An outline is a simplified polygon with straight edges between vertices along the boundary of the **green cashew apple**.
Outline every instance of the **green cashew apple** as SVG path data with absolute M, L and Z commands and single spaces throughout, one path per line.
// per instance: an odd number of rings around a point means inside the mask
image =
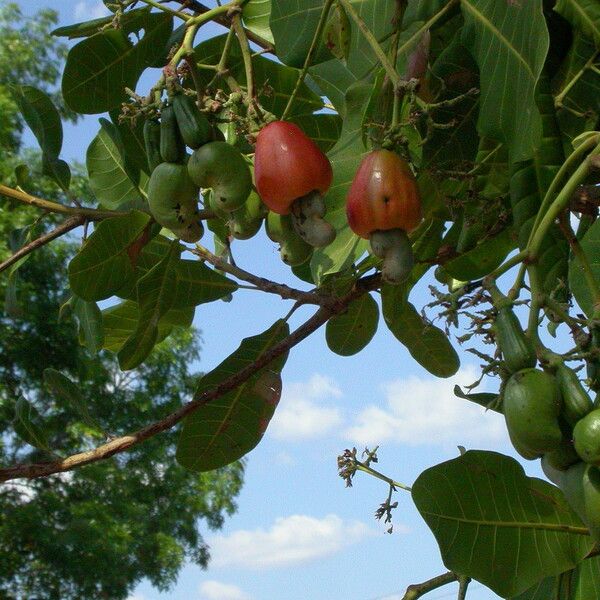
M 241 207 L 248 197 L 252 189 L 252 176 L 249 168 L 242 154 L 235 148 L 225 142 L 215 141 L 206 144 L 193 152 L 187 164 L 189 176 L 199 188 L 212 188 L 214 205 L 225 211 L 233 211 Z
M 178 237 L 184 241 L 192 243 L 197 241 L 202 237 L 204 229 L 198 215 L 198 203 L 199 189 L 189 177 L 186 165 L 164 162 L 159 165 L 151 174 L 148 187 L 148 199 L 150 211 L 156 221 L 164 227 L 170 230 Z
M 506 384 L 503 393 L 503 410 L 510 437 L 518 444 L 517 451 L 521 448 L 526 450 L 528 454 L 540 456 L 560 447 L 563 437 L 559 419 L 562 406 L 562 399 L 554 376 L 544 371 L 531 368 L 522 370 L 512 375 Z

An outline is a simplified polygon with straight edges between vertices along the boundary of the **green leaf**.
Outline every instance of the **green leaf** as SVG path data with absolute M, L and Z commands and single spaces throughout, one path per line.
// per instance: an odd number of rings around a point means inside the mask
M 482 392 L 478 393 L 467 393 L 463 392 L 459 385 L 454 385 L 454 395 L 460 398 L 468 400 L 488 409 L 494 410 L 496 412 L 501 412 L 496 406 L 499 396 L 499 394 Z
M 488 274 L 501 264 L 509 253 L 514 247 L 514 243 L 510 228 L 506 228 L 494 237 L 482 241 L 472 249 L 455 258 L 443 263 L 444 269 L 455 279 L 462 281 L 469 281 L 481 278 Z
M 104 340 L 104 336 L 102 320 L 102 314 L 98 306 L 95 302 L 84 300 L 74 295 L 71 302 L 73 313 L 77 319 L 79 326 L 79 338 L 81 343 L 93 354 L 97 353 L 103 346 Z
M 332 165 L 334 176 L 332 184 L 326 196 L 327 213 L 326 218 L 336 229 L 336 238 L 330 245 L 314 251 L 311 261 L 311 268 L 314 280 L 320 283 L 325 276 L 341 271 L 348 267 L 364 253 L 367 248 L 367 241 L 356 236 L 349 228 L 346 216 L 345 203 L 347 192 L 366 149 L 363 142 L 362 127 L 364 112 L 371 93 L 371 86 L 367 84 L 358 84 L 351 87 L 346 97 L 347 117 L 344 121 L 340 138 L 328 155 Z
M 71 180 L 71 173 L 69 165 L 65 161 L 55 158 L 51 158 L 44 154 L 42 155 L 42 173 L 52 178 L 65 193 L 69 189 Z
M 333 352 L 342 356 L 350 356 L 356 354 L 368 344 L 376 333 L 379 317 L 379 311 L 377 303 L 370 294 L 365 294 L 349 305 L 345 313 L 335 316 L 328 321 L 326 327 L 326 339 L 328 346 Z
M 129 120 L 124 122 L 119 122 L 120 110 L 112 110 L 109 114 L 112 122 L 118 131 L 124 153 L 123 157 L 126 165 L 126 170 L 130 175 L 134 181 L 139 181 L 141 171 L 149 175 L 149 168 L 143 136 L 144 119 L 138 119 L 134 122 Z
M 242 13 L 243 21 L 247 29 L 267 40 L 272 43 L 274 42 L 273 36 L 269 24 L 271 9 L 271 0 L 250 0 L 244 4 Z
M 35 407 L 21 396 L 15 403 L 13 425 L 15 432 L 19 437 L 30 445 L 48 452 L 52 453 L 48 445 L 47 438 L 42 426 L 42 419 Z
M 9 86 L 13 96 L 27 124 L 32 131 L 45 155 L 52 159 L 58 158 L 61 152 L 63 137 L 62 126 L 60 116 L 52 101 L 48 95 L 32 86 L 16 86 Z
M 578 32 L 574 32 L 574 38 L 568 53 L 552 83 L 556 93 L 567 92 L 562 98 L 561 107 L 558 112 L 558 119 L 566 147 L 565 153 L 572 151 L 571 140 L 583 132 L 596 129 L 600 111 L 600 78 L 591 68 L 586 68 L 597 54 L 597 49 L 592 40 Z
M 125 88 L 135 89 L 139 76 L 145 68 L 151 65 L 163 49 L 164 40 L 168 39 L 172 30 L 172 17 L 164 13 L 151 13 L 147 11 L 134 20 L 126 30 L 118 29 L 107 29 L 81 41 L 69 50 L 62 80 L 62 90 L 65 101 L 72 110 L 85 114 L 96 114 L 115 108 L 127 99 Z M 139 33 L 143 30 L 143 37 L 134 45 L 127 36 L 134 32 Z
M 568 505 L 559 489 L 539 479 L 526 477 L 521 465 L 512 458 L 493 452 L 468 451 L 460 457 L 429 468 L 418 477 L 412 488 L 412 497 L 418 510 L 434 534 L 439 545 L 445 566 L 451 570 L 479 581 L 503 597 L 514 596 L 526 590 L 544 577 L 561 573 L 580 563 L 594 545 L 586 529 Z
M 221 299 L 237 290 L 237 284 L 199 261 L 195 260 L 181 260 L 176 263 L 176 287 L 173 293 L 173 308 L 182 308 L 191 307 Z
M 530 0 L 526 2 L 499 2 L 495 0 L 461 0 L 461 8 L 465 23 L 462 34 L 462 42 L 479 65 L 481 85 L 480 109 L 478 127 L 481 134 L 507 143 L 512 161 L 526 160 L 532 157 L 541 137 L 542 124 L 539 112 L 535 107 L 534 93 L 546 56 L 549 45 L 549 37 L 543 12 L 543 0 Z
M 569 286 L 578 304 L 588 317 L 592 317 L 594 310 L 594 301 L 586 281 L 582 267 L 577 258 L 573 257 L 569 264 Z M 593 275 L 596 281 L 600 283 L 600 221 L 595 221 L 590 227 L 580 242 L 581 247 L 587 258 Z
M 92 417 L 88 410 L 87 405 L 77 385 L 66 376 L 60 372 L 51 368 L 46 368 L 43 373 L 44 382 L 54 396 L 62 400 L 72 407 L 84 423 L 85 423 L 93 429 L 97 429 L 101 431 L 103 430 Z
M 509 600 L 546 600 L 550 599 L 565 600 L 591 600 L 597 596 L 597 591 L 600 587 L 600 557 L 594 556 L 579 563 L 574 569 L 565 572 L 556 577 L 547 577 L 521 594 Z
M 581 31 L 589 37 L 594 39 L 596 46 L 600 46 L 600 3 L 596 0 L 558 0 L 554 9 L 572 24 L 574 29 Z
M 518 243 L 520 250 L 526 247 L 532 228 L 543 199 L 550 184 L 564 161 L 564 156 L 554 108 L 554 102 L 548 79 L 544 74 L 540 80 L 536 100 L 543 116 L 543 137 L 533 156 L 530 160 L 511 164 L 510 175 L 510 199 L 514 226 L 518 236 Z M 566 282 L 569 247 L 567 242 L 558 227 L 554 224 L 542 244 L 538 261 L 538 269 L 542 279 L 545 292 L 556 294 L 556 288 Z M 556 299 L 566 300 L 566 295 L 563 290 Z
M 342 128 L 342 120 L 338 115 L 330 114 L 314 114 L 312 115 L 302 115 L 293 117 L 291 120 L 299 126 L 305 134 L 315 142 L 324 153 L 328 152 L 336 143 L 340 136 Z
M 60 27 L 52 31 L 52 36 L 65 37 L 72 39 L 91 36 L 97 33 L 105 26 L 111 23 L 114 17 L 113 14 L 88 21 L 82 22 Z M 130 13 L 126 13 L 125 17 Z
M 404 301 L 404 293 L 399 286 L 384 286 L 382 290 L 383 314 L 386 324 L 395 337 L 405 346 L 413 358 L 422 366 L 435 376 L 445 378 L 454 375 L 458 370 L 460 363 L 458 356 L 445 333 L 440 329 L 425 322 L 411 303 Z
M 106 219 L 97 225 L 91 236 L 87 239 L 78 253 L 71 261 L 68 268 L 69 280 L 71 288 L 75 294 L 85 300 L 94 301 L 105 299 L 117 293 L 135 273 L 127 252 L 129 245 L 138 238 L 150 220 L 150 215 L 137 211 L 132 211 L 125 215 Z
M 118 353 L 119 363 L 122 370 L 130 370 L 140 365 L 151 352 L 158 339 L 158 327 L 160 320 L 173 306 L 174 299 L 176 295 L 177 278 L 176 267 L 182 248 L 176 239 L 171 245 L 169 253 L 156 265 L 137 282 L 137 292 L 139 308 L 139 317 L 137 326 Z
M 125 160 L 125 150 L 118 130 L 114 124 L 102 117 L 99 121 L 101 126 L 98 133 L 88 148 L 86 156 L 86 162 L 91 189 L 102 205 L 110 209 L 117 209 L 124 203 L 140 199 L 142 193 L 137 184 L 134 173 L 128 166 Z
M 108 308 L 102 311 L 104 334 L 103 348 L 117 354 L 126 341 L 134 332 L 138 325 L 140 312 L 138 302 L 128 300 L 117 305 Z M 194 317 L 194 306 L 181 309 L 171 309 L 162 316 L 158 324 L 157 344 L 166 338 L 175 327 L 190 327 Z
M 430 165 L 435 170 L 452 169 L 455 165 L 473 160 L 476 154 L 479 141 L 476 124 L 479 107 L 479 97 L 465 97 L 460 103 L 435 110 L 431 116 L 435 122 L 443 124 L 454 123 L 451 128 L 436 128 L 428 136 L 428 140 L 424 147 L 424 166 Z M 436 102 L 441 102 L 459 97 L 474 88 L 479 88 L 479 76 L 477 66 L 461 42 L 459 32 L 449 45 L 443 49 L 431 69 L 433 76 L 443 84 L 443 89 L 436 98 Z
M 349 115 L 344 105 L 344 98 L 350 86 L 359 82 L 365 83 L 373 81 L 378 72 L 379 62 L 361 31 L 352 23 L 349 53 L 345 64 L 336 58 L 317 64 L 313 61 L 309 74 L 336 108 L 342 117 Z M 396 3 L 376 0 L 354 0 L 352 5 L 364 21 L 377 40 L 381 40 L 381 45 L 385 52 L 388 48 L 393 28 Z M 286 29 L 293 28 L 295 32 L 292 37 L 281 41 L 287 45 L 299 43 L 303 45 L 307 42 L 298 35 L 298 21 L 292 18 L 286 25 Z M 279 2 L 275 4 L 283 10 L 293 10 L 293 3 Z M 330 58 L 330 52 L 325 49 L 322 54 L 323 58 Z M 278 55 L 281 49 L 276 37 Z M 303 25 L 308 22 L 303 20 Z
M 259 443 L 272 417 L 281 394 L 281 380 L 280 373 L 287 359 L 287 352 L 255 373 L 244 383 L 217 398 L 202 405 L 185 419 L 177 450 L 176 458 L 180 465 L 192 471 L 209 471 L 229 464 L 245 455 Z M 212 371 L 199 380 L 197 395 L 209 392 L 227 379 L 249 366 L 275 345 L 289 335 L 289 327 L 283 320 L 279 320 L 266 331 L 256 336 L 245 338 L 237 350 Z

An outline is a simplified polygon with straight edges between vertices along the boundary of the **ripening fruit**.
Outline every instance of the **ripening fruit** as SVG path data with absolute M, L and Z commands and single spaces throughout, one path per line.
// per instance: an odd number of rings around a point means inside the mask
M 264 203 L 273 211 L 281 215 L 290 214 L 294 201 L 316 190 L 323 194 L 329 189 L 333 176 L 330 161 L 311 139 L 307 137 L 297 125 L 288 122 L 276 121 L 265 126 L 257 136 L 254 164 L 256 187 Z
M 369 239 L 372 232 L 379 230 L 400 229 L 408 233 L 416 227 L 422 219 L 420 199 L 415 179 L 407 162 L 395 153 L 384 149 L 371 152 L 364 157 L 355 175 L 347 196 L 346 210 L 349 226 L 360 237 Z
M 411 244 L 407 234 L 417 226 L 422 219 L 421 204 L 415 179 L 407 162 L 392 151 L 382 149 L 373 151 L 364 157 L 355 175 L 347 196 L 346 210 L 349 226 L 358 236 L 370 240 L 372 253 L 383 259 L 382 278 L 389 283 L 397 284 L 404 280 L 411 271 L 414 261 Z

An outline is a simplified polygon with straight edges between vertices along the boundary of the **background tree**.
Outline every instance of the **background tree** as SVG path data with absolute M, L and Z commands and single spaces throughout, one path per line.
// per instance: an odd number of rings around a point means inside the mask
M 204 527 L 217 530 L 236 509 L 235 499 L 243 483 L 242 462 L 212 473 L 192 475 L 174 463 L 175 433 L 166 440 L 144 446 L 140 451 L 81 471 L 43 481 L 17 482 L 0 490 L 0 596 L 9 599 L 125 598 L 140 580 L 147 578 L 161 591 L 169 588 L 186 560 L 206 567 L 210 555 L 200 530 Z M 80 307 L 68 305 L 59 311 L 66 298 L 61 274 L 78 247 L 75 241 L 57 240 L 23 263 L 0 283 L 1 312 L 0 325 L 0 464 L 41 460 L 50 456 L 45 450 L 31 446 L 14 432 L 15 400 L 26 399 L 28 409 L 39 412 L 47 422 L 43 437 L 49 448 L 59 447 L 73 451 L 82 444 L 90 446 L 141 426 L 149 415 L 158 419 L 179 407 L 192 390 L 197 377 L 189 370 L 201 356 L 197 333 L 192 330 L 173 333 L 142 367 L 123 376 L 113 355 L 106 351 L 95 353 L 79 343 Z M 54 89 L 65 47 L 48 34 L 57 19 L 54 11 L 43 11 L 27 21 L 11 3 L 0 9 L 0 102 L 8 119 L 2 121 L 2 159 L 0 171 L 8 174 L 20 162 L 27 161 L 32 171 L 27 180 L 43 197 L 59 199 L 56 185 L 43 175 L 40 154 L 20 148 L 21 117 L 6 84 L 18 78 L 43 88 Z M 1 260 L 10 255 L 9 238 L 18 246 L 35 216 L 33 210 L 16 210 L 5 199 L 0 217 Z M 93 200 L 81 168 L 74 167 L 70 191 L 83 200 Z M 57 221 L 51 214 L 34 224 L 35 236 L 43 233 Z M 78 385 L 70 387 L 64 376 L 72 378 Z

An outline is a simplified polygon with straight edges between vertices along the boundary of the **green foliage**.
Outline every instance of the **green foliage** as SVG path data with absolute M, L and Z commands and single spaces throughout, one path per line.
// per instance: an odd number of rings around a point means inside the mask
M 514 459 L 492 452 L 468 451 L 461 457 L 442 463 L 424 471 L 413 484 L 412 496 L 419 511 L 436 536 L 446 567 L 479 580 L 503 597 L 515 596 L 534 585 L 541 577 L 558 574 L 572 568 L 586 556 L 593 544 L 578 518 L 555 487 L 538 479 L 526 477 L 522 468 Z
M 257 445 L 264 434 L 281 396 L 281 381 L 280 374 L 288 355 L 283 355 L 264 368 L 256 371 L 245 383 L 222 395 L 215 401 L 203 404 L 185 419 L 177 450 L 177 462 L 190 471 L 209 471 L 228 464 L 242 457 Z M 289 334 L 289 327 L 284 321 L 277 321 L 272 327 L 259 335 L 244 339 L 237 350 L 212 371 L 198 381 L 197 394 L 208 393 L 226 379 L 248 367 Z

